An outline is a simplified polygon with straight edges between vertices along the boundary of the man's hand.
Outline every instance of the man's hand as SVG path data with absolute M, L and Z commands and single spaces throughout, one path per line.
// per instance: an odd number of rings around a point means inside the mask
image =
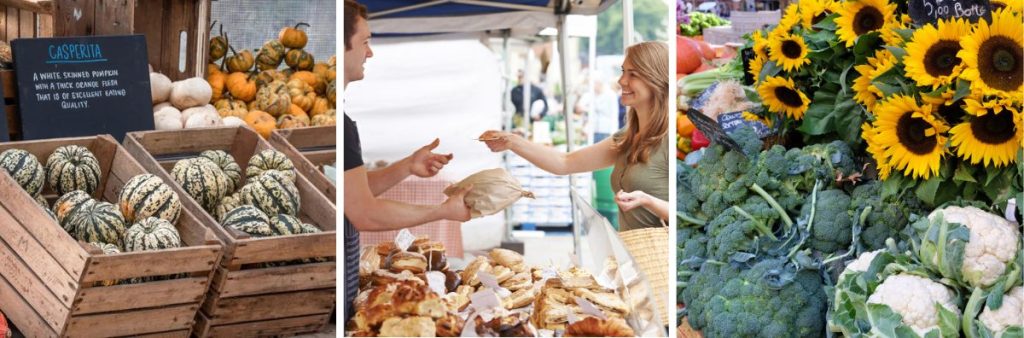
M 648 195 L 642 191 L 625 192 L 620 190 L 615 197 L 615 201 L 618 206 L 623 212 L 627 212 L 636 208 L 644 206 L 648 199 Z
M 471 184 L 470 186 L 456 189 L 452 195 L 441 205 L 443 219 L 466 222 L 471 218 L 471 209 L 466 204 L 464 200 L 467 194 L 473 187 Z
M 439 144 L 439 139 L 435 139 L 433 142 L 417 150 L 410 157 L 410 174 L 423 178 L 435 176 L 453 157 L 453 153 L 445 155 L 432 153 L 431 150 L 435 149 Z

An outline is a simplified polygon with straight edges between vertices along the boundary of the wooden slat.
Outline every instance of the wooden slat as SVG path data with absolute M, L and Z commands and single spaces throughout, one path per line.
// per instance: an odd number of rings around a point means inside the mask
M 269 141 L 275 149 L 279 150 L 291 159 L 299 173 L 307 178 L 316 190 L 325 196 L 332 204 L 336 204 L 336 186 L 324 174 L 319 167 L 324 161 L 328 163 L 336 162 L 336 150 L 325 150 L 302 152 L 300 148 L 335 146 L 336 127 L 317 127 L 315 128 L 306 128 L 279 130 L 274 131 Z
M 207 150 L 227 150 L 232 148 L 236 133 L 231 131 L 237 128 L 211 128 L 189 129 L 172 132 L 133 132 L 128 134 L 142 146 L 151 157 L 187 153 L 197 153 Z
M 216 338 L 225 337 L 255 337 L 284 336 L 305 333 L 322 332 L 329 319 L 329 314 L 324 315 L 317 315 L 278 319 L 226 325 L 211 327 L 205 337 L 212 337 Z
M 29 302 L 22 298 L 16 288 L 9 283 L 0 274 L 0 303 L 5 316 L 27 337 L 57 337 L 57 333 L 35 312 Z
M 229 271 L 223 268 L 219 269 L 214 281 L 214 287 L 221 297 L 233 297 L 289 291 L 318 289 L 336 286 L 336 265 L 333 261 L 324 263 L 306 264 L 301 265 L 233 271 Z
M 164 44 L 162 30 L 164 23 L 168 18 L 164 14 L 163 1 L 137 1 L 135 10 L 141 16 L 133 22 L 135 34 L 145 34 L 148 58 L 148 63 L 154 67 L 154 70 L 161 72 L 163 50 Z
M 8 39 L 7 19 L 6 14 L 8 10 L 6 6 L 0 6 L 0 36 L 3 40 L 8 42 L 13 39 Z
M 53 5 L 51 0 L 0 0 L 0 6 L 22 9 L 27 12 L 44 13 L 50 13 L 53 9 Z
M 33 238 L 24 237 L 15 244 L 15 248 L 23 253 L 32 241 L 38 241 L 40 250 L 30 253 L 34 259 L 42 260 L 47 256 L 53 257 L 66 274 L 76 280 L 82 275 L 87 258 L 87 253 L 52 219 L 43 211 L 40 206 L 4 171 L 0 176 L 0 190 L 5 196 L 0 200 L 0 204 L 9 216 L 0 221 L 9 225 L 14 224 L 23 224 L 25 231 Z M 57 289 L 67 285 L 72 288 L 76 287 L 74 283 L 62 283 Z M 52 265 L 41 269 L 36 271 L 43 271 L 52 270 Z M 17 231 L 13 226 L 9 226 L 11 231 Z M 57 276 L 57 272 L 53 272 L 52 276 Z M 9 236 L 5 231 L 4 236 Z
M 8 7 L 6 13 L 6 30 L 7 36 L 9 40 L 13 40 L 20 37 L 20 10 L 13 8 Z
M 41 265 L 35 262 L 26 262 L 18 257 L 21 251 L 13 248 L 11 244 L 20 242 L 16 239 L 12 241 L 5 229 L 0 229 L 0 233 L 5 233 L 5 239 L 0 239 L 0 275 L 16 290 L 18 295 L 28 300 L 34 310 L 36 315 L 52 328 L 60 328 L 65 321 L 69 312 L 68 308 L 71 304 L 66 302 L 64 297 L 69 289 L 67 283 L 69 278 L 65 275 L 62 281 L 49 275 L 49 271 L 45 271 L 42 281 L 26 264 Z M 0 213 L 0 227 L 11 220 L 6 214 Z M 58 292 L 66 293 L 58 297 L 46 286 L 51 282 Z M 52 265 L 56 265 L 49 256 L 40 258 L 41 261 L 48 261 Z M 13 244 L 17 247 L 34 246 L 34 241 L 23 245 Z M 58 266 L 55 270 L 63 272 Z M 31 252 L 37 251 L 34 247 Z
M 316 166 L 320 166 L 324 165 L 331 164 L 337 161 L 337 154 L 336 150 L 320 150 L 318 151 L 307 151 L 302 153 L 308 160 Z
M 95 0 L 66 0 L 56 2 L 54 8 L 54 35 L 59 36 L 89 36 L 94 35 L 95 27 Z
M 160 276 L 188 272 L 211 271 L 217 262 L 220 254 L 218 246 L 193 246 L 180 248 L 151 251 L 133 252 L 92 257 L 82 282 L 90 282 L 148 276 Z
M 19 33 L 21 38 L 34 38 L 36 34 L 36 15 L 32 11 L 26 10 L 20 10 L 19 17 Z
M 121 35 L 132 34 L 134 27 L 135 1 L 129 0 L 95 0 L 95 26 L 94 35 Z
M 135 335 L 131 336 L 134 338 L 185 338 L 190 337 L 191 329 L 185 329 L 187 330 L 182 330 L 166 332 L 149 334 Z
M 336 246 L 336 233 L 332 231 L 326 231 L 321 233 L 250 239 L 240 241 L 236 241 L 237 246 L 233 256 L 221 264 L 226 265 L 234 265 L 291 260 L 297 259 L 319 257 L 333 257 L 337 255 Z
M 17 100 L 17 86 L 15 78 L 15 72 L 12 70 L 0 70 L 0 81 L 2 81 L 3 89 L 3 96 L 5 100 Z M 1 19 L 4 16 L 0 16 Z
M 38 23 L 39 25 L 37 35 L 39 37 L 53 37 L 54 22 L 52 14 L 38 14 Z
M 162 308 L 90 315 L 72 317 L 67 332 L 67 337 L 107 337 L 135 335 L 149 333 L 157 333 L 189 329 L 194 323 L 194 318 L 198 305 L 183 305 Z
M 210 322 L 214 326 L 218 325 L 252 321 L 300 316 L 318 314 L 329 314 L 334 310 L 335 296 L 335 290 L 333 288 L 320 290 L 292 292 L 247 297 L 225 298 L 220 298 L 215 302 L 208 302 L 203 305 L 203 312 L 209 316 Z
M 326 126 L 322 127 L 315 127 L 275 130 L 274 133 L 279 135 L 288 141 L 288 143 L 299 149 L 314 147 L 332 146 L 336 146 L 336 140 L 337 128 L 334 126 Z
M 95 138 L 88 147 L 97 159 L 101 169 L 101 174 L 99 183 L 101 187 L 109 185 L 107 181 L 115 164 L 114 160 L 118 151 L 119 145 L 110 135 L 102 135 Z M 93 194 L 94 199 L 102 197 L 102 191 L 98 191 Z M 125 167 L 132 167 L 132 163 L 120 164 Z M 117 200 L 109 200 L 108 202 L 116 203 Z M 133 170 L 142 170 L 137 168 Z
M 184 304 L 197 304 L 202 301 L 206 292 L 207 278 L 183 278 L 181 279 L 133 284 L 86 288 L 80 292 L 73 308 L 73 316 L 96 313 Z

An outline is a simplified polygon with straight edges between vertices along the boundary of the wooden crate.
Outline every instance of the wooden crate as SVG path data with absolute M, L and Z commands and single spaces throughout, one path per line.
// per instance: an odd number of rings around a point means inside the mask
M 186 208 L 198 216 L 203 224 L 214 230 L 225 244 L 224 256 L 216 272 L 196 326 L 196 334 L 202 337 L 232 337 L 244 332 L 283 333 L 311 332 L 321 330 L 335 306 L 336 264 L 336 207 L 302 175 L 297 175 L 297 185 L 301 200 L 300 220 L 322 228 L 323 233 L 261 238 L 250 238 L 242 233 L 226 229 L 176 184 L 172 186 L 181 195 Z M 169 171 L 178 160 L 195 156 L 203 150 L 225 150 L 233 156 L 244 172 L 249 158 L 256 153 L 272 146 L 250 129 L 235 127 L 142 132 L 128 133 L 124 141 L 126 149 L 146 168 L 167 180 L 171 180 Z M 328 258 L 327 262 L 298 264 L 275 267 L 261 267 L 262 263 L 289 261 L 316 257 Z
M 147 44 L 148 60 L 155 70 L 175 80 L 205 75 L 209 34 L 211 0 L 61 0 L 49 1 L 27 0 L 0 0 L 0 38 L 6 41 L 21 38 L 145 34 Z
M 336 152 L 337 148 L 336 140 L 337 130 L 336 126 L 324 126 L 322 127 L 315 127 L 291 129 L 280 129 L 273 132 L 269 141 L 273 147 L 287 155 L 295 165 L 296 169 L 303 175 L 321 192 L 325 194 L 331 202 L 336 204 L 336 185 L 329 180 L 322 170 L 325 165 L 331 165 L 336 166 L 337 158 Z
M 17 328 L 28 337 L 83 337 L 152 335 L 188 337 L 194 326 L 195 318 L 221 256 L 222 246 L 214 234 L 191 213 L 184 209 L 177 224 L 184 246 L 174 249 L 105 255 L 97 249 L 75 240 L 54 220 L 4 171 L 0 172 L 0 222 L 0 306 Z M 147 173 L 109 134 L 100 136 L 6 143 L 0 144 L 0 151 L 15 148 L 27 150 L 43 162 L 59 146 L 74 144 L 88 147 L 99 159 L 102 172 L 100 187 L 93 197 L 116 203 L 118 194 L 125 181 L 136 175 Z M 170 275 L 184 273 L 186 277 L 169 280 L 99 287 L 96 282 L 140 277 Z M 50 203 L 58 197 L 48 188 L 44 193 Z

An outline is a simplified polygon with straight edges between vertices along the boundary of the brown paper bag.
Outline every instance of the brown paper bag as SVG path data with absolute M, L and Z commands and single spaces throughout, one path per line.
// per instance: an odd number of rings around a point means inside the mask
M 501 167 L 478 172 L 443 190 L 446 195 L 451 196 L 455 189 L 471 185 L 473 186 L 464 199 L 465 203 L 471 208 L 471 217 L 475 218 L 495 214 L 513 204 L 522 197 L 534 198 L 532 192 L 524 190 L 517 180 Z

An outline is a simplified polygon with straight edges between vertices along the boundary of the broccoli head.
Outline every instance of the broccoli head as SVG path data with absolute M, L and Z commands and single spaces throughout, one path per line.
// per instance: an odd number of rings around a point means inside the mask
M 902 232 L 909 222 L 910 215 L 918 208 L 913 206 L 918 204 L 913 196 L 894 196 L 887 198 L 882 197 L 882 182 L 872 181 L 856 187 L 851 194 L 850 210 L 855 222 L 863 221 L 860 237 L 860 243 L 868 251 L 886 248 L 885 242 L 888 237 L 900 241 Z
M 711 261 L 705 263 L 699 272 L 693 275 L 690 280 L 691 286 L 682 293 L 687 308 L 690 324 L 709 338 L 724 337 L 819 337 L 823 336 L 827 300 L 820 274 L 810 270 L 797 270 L 784 259 L 765 259 L 746 269 L 741 264 L 727 264 Z
M 843 190 L 833 189 L 817 192 L 815 203 L 809 200 L 802 206 L 800 218 L 805 221 L 809 219 L 813 207 L 814 215 L 807 243 L 812 249 L 830 254 L 849 247 L 852 240 L 852 218 L 849 212 L 851 199 Z

